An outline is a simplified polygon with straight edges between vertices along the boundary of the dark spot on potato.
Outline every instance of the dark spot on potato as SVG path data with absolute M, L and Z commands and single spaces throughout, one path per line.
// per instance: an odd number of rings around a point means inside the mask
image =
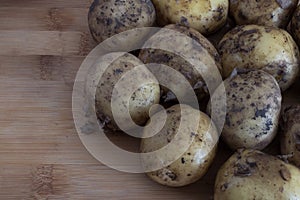
M 265 130 L 267 131 L 271 130 L 271 129 L 273 125 L 273 123 L 271 119 L 268 119 L 265 124 L 265 128 L 266 126 Z
M 181 159 L 181 163 L 184 164 L 185 164 L 185 158 L 183 156 Z
M 191 174 L 187 174 L 187 176 L 191 176 Z
M 189 23 L 187 18 L 183 16 L 181 16 L 180 21 L 181 24 L 187 26 L 189 26 Z
M 220 190 L 224 192 L 228 187 L 228 183 L 223 183 L 225 184 L 221 185 L 220 189 L 222 189 Z
M 242 177 L 246 177 L 251 176 L 251 171 L 249 165 L 241 164 L 239 163 L 235 165 L 236 169 L 235 168 L 234 175 L 237 176 Z
M 271 104 L 267 105 L 268 106 L 260 110 L 257 110 L 255 113 L 255 118 L 261 117 L 262 118 L 266 118 L 267 117 L 266 114 L 269 110 L 271 106 L 269 105 Z
M 171 172 L 166 172 L 166 174 L 172 181 L 176 180 L 177 176 L 175 173 Z
M 257 167 L 257 164 L 254 158 L 250 157 L 249 156 L 246 160 L 246 162 L 251 168 L 256 167 Z
M 116 70 L 112 70 L 114 71 L 114 75 L 119 75 L 123 73 L 123 70 L 121 69 L 114 69 Z
M 285 167 L 286 168 L 284 168 L 279 171 L 280 175 L 283 180 L 288 181 L 291 179 L 291 174 L 289 170 Z

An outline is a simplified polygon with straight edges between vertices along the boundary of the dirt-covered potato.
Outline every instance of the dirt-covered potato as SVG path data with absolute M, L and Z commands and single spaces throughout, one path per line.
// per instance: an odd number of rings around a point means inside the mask
M 292 18 L 291 23 L 291 33 L 298 45 L 300 45 L 300 4 L 295 11 Z
M 222 61 L 223 71 L 226 78 L 230 75 L 234 68 L 261 69 L 269 73 L 277 80 L 282 91 L 286 90 L 295 80 L 299 72 L 299 51 L 297 46 L 292 37 L 284 30 L 276 28 L 253 25 L 245 25 L 243 26 L 238 26 L 227 33 L 220 42 L 218 46 Z
M 115 130 L 119 129 L 119 128 L 115 121 L 116 118 L 121 120 L 121 124 L 125 130 L 132 128 L 130 122 L 132 117 L 133 122 L 139 125 L 145 124 L 149 118 L 149 110 L 152 105 L 159 103 L 160 95 L 160 88 L 157 81 L 153 75 L 143 64 L 139 59 L 128 53 L 126 53 L 120 57 L 120 53 L 112 53 L 97 63 L 93 69 L 89 73 L 89 80 L 87 80 L 87 89 L 93 96 L 92 89 L 96 90 L 95 99 L 95 108 L 99 119 L 103 126 L 110 129 Z M 126 85 L 122 85 L 119 81 L 126 81 Z M 113 116 L 112 107 L 116 110 Z M 105 71 L 103 71 L 104 67 L 108 65 Z M 130 115 L 127 117 L 128 111 Z
M 210 78 L 212 83 L 213 81 L 218 86 L 218 78 L 222 72 L 220 56 L 214 46 L 202 35 L 194 29 L 185 27 L 180 25 L 169 25 L 151 37 L 145 44 L 146 47 L 158 46 L 161 49 L 153 48 L 145 48 L 141 50 L 139 57 L 144 63 L 154 63 L 166 65 L 178 71 L 185 76 L 185 81 L 188 80 L 200 100 L 209 95 L 209 92 L 207 88 L 207 85 L 203 78 L 203 75 Z M 184 84 L 180 83 L 182 79 L 176 79 L 176 81 L 172 80 L 168 81 L 171 88 L 172 85 L 177 88 L 180 94 L 176 94 L 184 96 L 186 90 L 182 88 Z M 195 65 L 193 65 L 179 55 L 184 54 L 199 60 Z M 169 90 L 163 87 L 163 97 L 168 97 Z M 165 73 L 163 69 L 160 73 L 165 75 L 166 79 L 170 78 L 170 72 Z M 163 50 L 164 47 L 168 48 L 171 52 Z M 198 72 L 201 71 L 201 74 Z
M 141 152 L 145 153 L 148 152 L 152 152 L 160 149 L 173 142 L 175 136 L 178 132 L 179 126 L 183 126 L 180 130 L 184 137 L 191 141 L 191 145 L 187 147 L 187 151 L 176 160 L 169 165 L 158 170 L 146 174 L 153 180 L 163 185 L 174 187 L 184 186 L 192 183 L 198 180 L 206 173 L 214 158 L 216 153 L 218 138 L 218 132 L 208 116 L 200 111 L 189 106 L 181 104 L 181 105 L 178 104 L 167 109 L 166 112 L 167 116 L 166 121 L 163 127 L 155 136 L 142 139 L 141 146 Z M 185 139 L 180 139 L 178 143 L 174 143 L 168 154 L 158 154 L 158 157 L 146 160 L 145 164 L 149 166 L 164 165 L 173 151 L 178 154 L 178 149 L 185 149 L 182 142 Z M 163 121 L 164 111 L 160 111 L 150 118 L 155 122 Z M 151 134 L 155 129 L 145 127 L 144 134 L 145 135 Z M 188 121 L 182 121 L 182 116 L 187 117 Z M 195 121 L 196 117 L 200 121 Z M 190 121 L 196 122 L 194 124 Z M 184 126 L 180 123 L 186 124 Z M 190 127 L 192 126 L 196 125 L 196 127 Z M 191 130 L 196 130 L 195 132 Z
M 194 28 L 203 34 L 209 34 L 215 32 L 225 24 L 226 20 L 228 14 L 229 4 L 228 0 L 195 0 L 191 1 L 183 0 L 180 1 L 176 0 L 153 0 L 153 3 L 156 9 L 157 15 L 158 24 L 163 25 L 173 23 L 180 24 L 185 26 Z
M 277 27 L 284 28 L 286 27 L 296 6 L 297 6 L 298 0 L 255 0 L 257 1 L 251 0 L 230 0 L 230 13 L 234 18 L 237 24 L 239 25 L 252 24 Z
M 233 149 L 246 148 L 262 150 L 271 142 L 277 133 L 282 98 L 280 89 L 276 81 L 272 76 L 265 72 L 260 70 L 253 70 L 255 71 L 241 72 L 234 74 L 223 82 L 226 92 L 226 96 L 220 92 L 221 85 L 213 95 L 212 98 L 213 99 L 212 106 L 218 106 L 226 97 L 226 108 L 219 108 L 214 110 L 216 111 L 220 110 L 220 113 L 214 113 L 216 116 L 216 120 L 220 121 L 220 118 L 225 117 L 225 122 L 222 133 L 222 137 L 229 147 Z M 226 116 L 223 115 L 221 111 L 226 109 Z M 210 112 L 210 103 L 208 106 L 208 112 Z
M 287 200 L 295 200 L 300 199 L 300 192 L 299 188 L 300 182 L 300 170 L 294 166 L 287 164 L 279 159 L 255 150 L 240 150 L 229 158 L 220 169 L 216 177 L 214 199 L 217 200 L 251 200 L 255 199 L 264 200 L 272 200 L 276 199 Z
M 295 105 L 286 108 L 283 113 L 282 119 L 282 123 L 281 130 L 282 128 L 281 143 L 281 153 L 284 155 L 288 155 L 288 160 L 294 164 L 298 167 L 300 167 L 300 105 Z
M 151 0 L 132 0 L 128 1 L 122 0 L 95 0 L 92 4 L 89 11 L 88 16 L 88 20 L 90 31 L 94 39 L 99 43 L 112 36 L 121 32 L 135 28 L 145 27 L 149 27 L 154 25 L 156 17 L 156 13 L 153 5 Z

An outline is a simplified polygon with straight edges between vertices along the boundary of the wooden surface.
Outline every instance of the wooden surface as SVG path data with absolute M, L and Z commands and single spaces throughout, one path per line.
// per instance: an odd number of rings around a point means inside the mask
M 6 200 L 13 199 L 34 199 L 38 200 L 47 199 L 157 199 L 212 199 L 214 178 L 219 165 L 224 162 L 229 155 L 227 147 L 220 147 L 220 152 L 208 174 L 202 179 L 191 186 L 175 189 L 161 186 L 151 181 L 144 174 L 130 174 L 118 172 L 103 165 L 91 157 L 81 143 L 75 129 L 72 118 L 71 103 L 72 87 L 77 70 L 84 58 L 95 45 L 88 31 L 87 22 L 87 13 L 91 0 L 47 0 L 0 0 L 0 7 L 0 199 Z M 285 102 L 294 103 L 299 102 L 299 91 L 300 86 L 299 81 L 285 96 Z M 135 142 L 124 142 L 126 137 L 115 134 L 114 139 L 117 143 L 125 145 L 134 145 Z

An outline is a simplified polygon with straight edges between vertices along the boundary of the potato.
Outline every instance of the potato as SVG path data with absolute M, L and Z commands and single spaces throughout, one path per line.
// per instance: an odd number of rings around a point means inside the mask
M 300 192 L 299 188 L 300 182 L 300 173 L 299 169 L 282 161 L 277 158 L 255 150 L 240 150 L 229 158 L 219 170 L 215 183 L 215 187 L 214 200 L 251 200 L 255 199 L 264 200 L 271 200 L 278 199 L 293 200 L 300 199 Z
M 225 122 L 222 133 L 222 137 L 231 149 L 248 148 L 261 150 L 271 143 L 277 132 L 279 118 L 282 98 L 280 89 L 275 79 L 270 75 L 260 70 L 253 70 L 255 71 L 239 72 L 233 75 L 224 81 L 224 85 L 226 92 L 226 97 L 220 91 L 221 85 L 212 96 L 213 101 L 213 106 L 218 106 L 223 99 L 226 98 L 226 108 L 218 108 L 214 110 L 220 110 L 221 112 L 214 113 L 216 116 L 216 120 L 220 121 L 221 117 L 225 117 Z M 226 116 L 219 114 L 226 109 Z M 208 106 L 208 112 L 210 112 L 210 103 Z
M 218 138 L 218 133 L 213 123 L 207 115 L 198 110 L 186 105 L 176 105 L 171 107 L 166 110 L 167 118 L 163 127 L 155 136 L 142 139 L 141 146 L 141 152 L 145 153 L 148 152 L 152 152 L 162 148 L 172 141 L 177 133 L 181 122 L 187 124 L 181 130 L 184 137 L 191 141 L 191 145 L 187 149 L 187 151 L 176 160 L 169 165 L 158 170 L 146 174 L 153 180 L 163 185 L 175 187 L 184 186 L 192 183 L 198 180 L 206 173 L 214 158 L 216 153 Z M 169 154 L 165 155 L 159 154 L 159 156 L 151 159 L 146 159 L 145 164 L 152 166 L 152 165 L 163 164 L 168 160 L 171 152 L 174 152 L 178 154 L 178 149 L 184 148 L 181 142 L 184 139 L 180 139 L 179 142 L 174 145 Z M 159 124 L 155 122 L 163 121 L 163 111 L 160 111 L 151 117 L 155 124 Z M 144 135 L 151 134 L 156 128 L 152 128 L 146 127 L 144 131 Z M 186 123 L 181 120 L 183 115 L 189 119 Z M 190 121 L 194 122 L 197 117 L 200 119 L 194 124 Z M 199 124 L 198 127 L 190 127 L 196 125 Z M 192 130 L 196 130 L 196 132 L 190 131 Z
M 114 130 L 118 130 L 119 128 L 115 121 L 116 117 L 120 120 L 126 131 L 132 128 L 132 124 L 128 123 L 131 119 L 138 125 L 144 125 L 149 118 L 149 110 L 152 105 L 159 103 L 160 95 L 160 88 L 157 81 L 153 75 L 143 64 L 138 58 L 128 53 L 120 56 L 120 53 L 114 53 L 103 59 L 97 63 L 95 68 L 89 72 L 89 79 L 86 86 L 89 91 L 96 88 L 95 101 L 95 105 L 98 118 L 105 128 Z M 116 87 L 116 84 L 121 80 L 129 82 L 125 85 Z M 104 72 L 103 70 L 104 66 L 110 62 L 116 58 L 107 68 Z M 118 112 L 113 117 L 112 107 Z M 139 86 L 137 90 L 133 90 L 135 85 Z M 125 115 L 129 109 L 129 118 Z M 117 96 L 112 96 L 114 89 Z M 101 78 L 101 73 L 103 74 Z
M 285 28 L 287 25 L 293 12 L 297 5 L 298 0 L 260 0 L 256 1 L 252 0 L 230 0 L 230 13 L 234 18 L 237 24 L 240 25 L 252 24 Z
M 218 80 L 222 69 L 220 61 L 220 57 L 214 46 L 202 35 L 194 29 L 172 24 L 165 27 L 165 28 L 154 35 L 145 43 L 145 46 L 157 46 L 166 47 L 173 52 L 168 52 L 161 49 L 145 48 L 141 50 L 139 57 L 144 63 L 154 63 L 166 65 L 178 71 L 185 76 L 185 81 L 188 80 L 197 95 L 199 100 L 201 100 L 209 95 L 209 92 L 207 88 L 207 83 L 204 81 L 203 76 L 210 77 L 212 82 L 216 83 L 217 86 L 222 80 Z M 176 81 L 172 80 L 168 81 L 171 88 L 176 87 L 179 91 L 177 95 L 185 96 L 186 88 L 181 88 L 184 84 L 181 83 L 181 79 L 176 79 Z M 196 66 L 194 66 L 179 55 L 182 54 L 192 56 L 199 61 Z M 169 91 L 167 88 L 163 87 L 163 94 L 164 98 L 167 98 Z M 170 74 L 162 69 L 161 72 L 169 80 Z M 188 36 L 184 38 L 183 34 Z M 173 34 L 177 32 L 179 34 Z M 201 71 L 201 74 L 198 72 Z
M 300 4 L 295 11 L 292 18 L 291 23 L 291 33 L 293 37 L 299 46 L 300 44 Z
M 189 27 L 193 28 L 197 30 L 203 34 L 209 34 L 215 32 L 225 24 L 228 13 L 229 4 L 228 0 L 195 0 L 191 1 L 185 0 L 152 0 L 157 12 L 157 16 L 158 24 L 162 25 L 166 25 L 172 23 L 180 24 Z
M 231 30 L 223 37 L 218 46 L 221 57 L 225 77 L 229 76 L 234 68 L 261 69 L 269 73 L 277 80 L 282 91 L 285 91 L 295 80 L 299 72 L 299 51 L 297 46 L 293 39 L 286 31 L 276 28 L 253 25 L 247 25 L 243 26 L 239 26 Z
M 94 39 L 99 43 L 112 36 L 121 32 L 135 28 L 144 27 L 149 27 L 154 25 L 156 19 L 156 15 L 154 7 L 151 0 L 132 0 L 128 1 L 110 0 L 95 0 L 92 4 L 89 11 L 88 16 L 88 20 L 90 31 Z
M 284 155 L 289 155 L 288 160 L 300 168 L 300 105 L 295 105 L 289 107 L 284 110 L 282 118 L 282 122 L 281 149 L 281 153 Z

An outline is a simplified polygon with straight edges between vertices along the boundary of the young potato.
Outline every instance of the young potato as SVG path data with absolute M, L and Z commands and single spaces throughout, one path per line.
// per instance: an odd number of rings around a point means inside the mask
M 229 4 L 228 0 L 195 0 L 191 1 L 185 0 L 177 1 L 179 0 L 152 0 L 157 12 L 157 19 L 159 24 L 162 25 L 173 23 L 179 24 L 196 29 L 203 34 L 208 34 L 212 33 L 216 31 L 224 25 L 226 21 L 228 13 Z
M 289 155 L 288 160 L 300 168 L 300 105 L 295 105 L 289 107 L 284 110 L 282 118 L 282 126 L 281 149 L 281 153 L 284 155 Z
M 224 81 L 224 85 L 226 92 L 226 96 L 220 93 L 218 88 L 211 98 L 214 99 L 213 106 L 218 106 L 218 102 L 226 98 L 226 104 L 227 108 L 219 108 L 214 110 L 222 110 L 226 109 L 226 116 L 222 115 L 219 113 L 214 113 L 217 120 L 225 116 L 225 122 L 222 133 L 222 137 L 229 147 L 235 150 L 241 148 L 246 148 L 262 150 L 273 140 L 277 133 L 278 123 L 280 114 L 282 97 L 280 89 L 275 79 L 267 73 L 260 70 L 253 70 L 255 71 L 241 72 L 233 75 Z M 208 112 L 210 112 L 210 103 L 208 106 Z
M 144 63 L 152 63 L 163 64 L 172 68 L 180 72 L 191 85 L 194 89 L 197 95 L 199 100 L 201 100 L 209 95 L 209 91 L 207 89 L 207 85 L 203 78 L 203 74 L 211 78 L 211 81 L 218 84 L 217 77 L 222 74 L 221 59 L 216 49 L 206 38 L 194 29 L 172 24 L 173 25 L 168 25 L 163 29 L 151 37 L 145 44 L 145 46 L 157 46 L 168 47 L 172 52 L 161 50 L 163 49 L 145 48 L 141 50 L 139 57 Z M 179 56 L 182 52 L 187 55 L 192 56 L 199 61 L 199 65 L 194 66 L 186 60 Z M 176 83 L 173 79 L 169 81 L 169 85 L 172 85 L 177 88 L 182 87 L 181 80 L 177 78 Z M 169 90 L 163 87 L 163 97 L 168 96 Z M 186 89 L 181 88 L 178 95 L 184 96 Z M 162 71 L 167 79 L 170 75 Z M 178 34 L 174 34 L 174 32 L 178 32 Z M 167 30 L 169 29 L 173 32 Z M 201 71 L 201 74 L 198 72 Z
M 284 30 L 276 28 L 253 25 L 246 25 L 244 26 L 238 26 L 227 33 L 220 42 L 218 46 L 221 55 L 223 68 L 225 77 L 229 76 L 234 68 L 261 69 L 269 73 L 277 80 L 282 91 L 285 91 L 295 80 L 299 72 L 299 51 L 297 46 L 292 37 Z
M 98 63 L 93 71 L 90 72 L 90 80 L 87 81 L 87 89 L 90 91 L 96 87 L 95 102 L 95 108 L 99 119 L 105 128 L 113 130 L 118 130 L 119 128 L 115 121 L 116 117 L 121 120 L 122 125 L 125 125 L 124 129 L 128 130 L 132 128 L 130 123 L 127 122 L 132 119 L 137 125 L 144 125 L 149 118 L 149 110 L 152 105 L 159 103 L 160 95 L 160 88 L 157 81 L 153 75 L 140 60 L 131 54 L 127 53 L 119 57 L 116 57 L 120 54 L 115 53 Z M 118 81 L 126 79 L 128 82 L 126 86 L 116 87 Z M 108 67 L 103 73 L 103 68 L 107 63 L 116 58 Z M 113 106 L 117 112 L 113 117 L 112 108 Z M 138 84 L 138 89 L 133 91 L 133 88 Z M 129 110 L 130 120 L 126 115 Z M 113 96 L 113 89 L 115 92 L 118 96 Z M 126 94 L 129 98 L 127 99 Z
M 144 27 L 149 27 L 154 25 L 156 19 L 156 15 L 154 7 L 151 0 L 133 0 L 129 1 L 109 0 L 94 0 L 90 8 L 88 15 L 88 20 L 90 31 L 94 39 L 99 43 L 112 36 L 121 32 L 135 28 Z M 138 38 L 138 36 L 135 37 Z
M 151 179 L 163 185 L 174 187 L 184 186 L 192 183 L 198 180 L 206 173 L 214 158 L 216 153 L 218 138 L 218 133 L 211 119 L 205 114 L 198 110 L 186 105 L 176 105 L 171 107 L 166 110 L 167 117 L 164 126 L 157 134 L 152 137 L 142 139 L 141 146 L 141 152 L 145 153 L 148 152 L 152 152 L 160 149 L 171 143 L 178 131 L 179 127 L 182 123 L 186 124 L 181 130 L 184 137 L 191 141 L 191 145 L 187 149 L 187 151 L 176 160 L 169 165 L 156 171 L 146 173 Z M 152 157 L 152 159 L 147 159 L 145 164 L 152 166 L 152 165 L 163 164 L 169 159 L 170 154 L 165 155 L 159 154 L 159 157 Z M 164 120 L 164 112 L 162 111 L 152 116 L 151 120 L 155 122 L 159 122 Z M 185 139 L 180 139 L 170 150 L 170 152 L 178 152 L 178 149 L 184 148 L 181 141 Z M 155 129 L 145 127 L 144 134 L 145 135 L 151 134 Z M 189 121 L 183 122 L 182 117 L 183 115 L 189 119 Z M 201 117 L 194 124 L 189 122 L 196 120 L 194 118 Z M 198 123 L 198 127 L 190 127 L 195 125 L 197 126 Z M 196 130 L 196 132 L 190 131 L 192 130 Z
M 252 24 L 284 28 L 287 26 L 295 8 L 297 7 L 298 0 L 261 0 L 257 1 L 251 0 L 230 0 L 230 13 L 234 18 L 237 24 L 240 25 Z
M 219 170 L 215 183 L 215 187 L 214 200 L 251 200 L 255 199 L 266 200 L 272 200 L 276 199 L 287 200 L 293 200 L 300 199 L 300 192 L 299 188 L 300 182 L 300 173 L 299 169 L 282 161 L 277 158 L 255 150 L 240 150 L 229 158 Z
M 291 23 L 291 33 L 298 45 L 300 45 L 300 4 L 295 11 L 292 18 Z

